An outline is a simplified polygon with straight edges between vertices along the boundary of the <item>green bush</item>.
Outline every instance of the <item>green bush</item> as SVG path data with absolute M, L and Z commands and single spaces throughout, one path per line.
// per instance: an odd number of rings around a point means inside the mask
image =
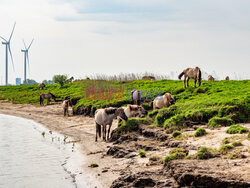
M 164 163 L 167 163 L 171 161 L 171 160 L 178 159 L 184 159 L 188 154 L 188 150 L 181 148 L 175 148 L 171 150 L 168 156 L 166 156 L 163 160 Z
M 203 147 L 198 148 L 200 149 L 198 150 L 196 155 L 198 159 L 207 159 L 215 157 L 215 153 L 214 155 L 215 151 L 213 149 L 202 146 Z
M 146 157 L 146 152 L 143 150 L 139 150 L 138 153 L 138 155 L 142 158 Z
M 238 134 L 236 133 L 240 134 L 248 132 L 248 129 L 244 127 L 237 124 L 233 125 L 232 124 L 226 132 L 229 134 Z
M 231 144 L 235 147 L 239 146 L 243 146 L 243 145 L 241 141 L 236 141 Z
M 232 145 L 224 145 L 220 147 L 218 151 L 223 154 L 225 154 L 229 152 L 227 151 L 234 149 L 234 146 Z
M 172 134 L 173 137 L 176 137 L 182 134 L 181 133 L 180 131 L 174 131 Z
M 230 143 L 229 138 L 227 137 L 223 139 L 222 142 L 223 144 L 227 144 Z
M 197 137 L 202 136 L 206 134 L 206 130 L 203 128 L 199 127 L 195 132 L 194 136 Z
M 209 121 L 208 125 L 212 127 L 228 126 L 231 126 L 229 125 L 233 124 L 233 120 L 231 118 L 227 116 L 225 117 L 220 117 L 216 116 L 214 117 L 209 120 Z
M 61 87 L 66 83 L 67 77 L 66 75 L 54 75 L 53 78 L 53 82 L 56 83 L 60 84 Z

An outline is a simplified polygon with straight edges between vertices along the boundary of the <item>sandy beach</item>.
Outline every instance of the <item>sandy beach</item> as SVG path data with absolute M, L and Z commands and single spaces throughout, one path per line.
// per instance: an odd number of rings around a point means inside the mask
M 212 177 L 211 185 L 217 181 L 217 185 L 243 187 L 248 184 L 249 180 L 250 159 L 249 148 L 250 142 L 246 134 L 242 136 L 241 135 L 235 136 L 226 134 L 227 127 L 223 127 L 216 129 L 207 129 L 208 134 L 200 138 L 193 137 L 194 129 L 190 129 L 184 130 L 183 134 L 185 138 L 184 140 L 176 140 L 166 133 L 160 128 L 147 127 L 142 125 L 140 131 L 127 134 L 121 136 L 114 142 L 104 142 L 101 140 L 95 143 L 95 126 L 93 118 L 82 116 L 72 116 L 72 111 L 70 111 L 70 117 L 63 117 L 63 110 L 60 104 L 48 105 L 42 106 L 38 105 L 20 104 L 0 103 L 1 106 L 0 113 L 31 119 L 43 125 L 48 129 L 70 137 L 71 141 L 76 141 L 84 158 L 81 164 L 83 171 L 88 178 L 89 184 L 93 187 L 130 187 L 147 185 L 160 187 L 171 186 L 177 186 L 188 184 L 187 180 L 200 183 L 202 185 L 206 184 L 208 179 Z M 209 160 L 176 160 L 168 165 L 162 165 L 162 157 L 168 155 L 171 149 L 176 147 L 180 147 L 188 149 L 190 154 L 195 154 L 200 146 L 205 146 L 219 149 L 222 139 L 229 136 L 233 139 L 241 139 L 243 144 L 241 148 L 242 153 L 242 157 L 232 160 L 224 156 L 220 157 L 216 157 Z M 136 154 L 141 148 L 147 152 L 147 158 L 141 158 Z M 87 167 L 92 163 L 97 163 L 100 167 L 94 168 Z M 160 159 L 156 161 L 149 161 L 151 156 L 156 156 Z M 116 128 L 117 122 L 115 121 L 112 128 Z M 244 124 L 245 127 L 250 128 L 250 124 Z
M 95 143 L 95 128 L 94 119 L 92 118 L 81 116 L 77 116 L 63 117 L 63 110 L 60 104 L 43 106 L 36 105 L 22 104 L 0 103 L 1 106 L 0 113 L 30 119 L 45 126 L 48 129 L 70 137 L 73 141 L 77 141 L 78 145 L 81 147 L 81 151 L 85 158 L 82 165 L 83 172 L 88 174 L 91 185 L 99 187 L 109 187 L 114 180 L 118 177 L 120 172 L 124 166 L 124 160 L 115 159 L 110 156 L 105 156 L 107 148 L 111 144 L 100 141 Z M 87 167 L 92 163 L 96 163 L 100 166 L 97 168 L 91 168 Z M 69 113 L 72 114 L 72 111 Z

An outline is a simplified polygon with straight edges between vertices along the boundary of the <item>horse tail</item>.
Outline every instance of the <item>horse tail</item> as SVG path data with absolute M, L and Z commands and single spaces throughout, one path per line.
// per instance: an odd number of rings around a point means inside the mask
M 184 71 L 177 77 L 180 79 L 181 79 L 181 77 L 185 74 Z
M 200 69 L 198 69 L 198 80 L 201 80 L 201 75 L 202 77 Z
M 40 94 L 40 106 L 42 103 L 42 96 Z

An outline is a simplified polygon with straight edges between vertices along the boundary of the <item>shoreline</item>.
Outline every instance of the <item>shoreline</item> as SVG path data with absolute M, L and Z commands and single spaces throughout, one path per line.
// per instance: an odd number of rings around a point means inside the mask
M 107 147 L 110 147 L 111 143 L 107 143 L 100 141 L 95 143 L 95 126 L 93 118 L 81 116 L 77 116 L 63 117 L 63 110 L 61 105 L 54 105 L 42 106 L 26 104 L 20 104 L 2 103 L 0 102 L 1 107 L 0 112 L 2 114 L 14 116 L 32 120 L 40 124 L 44 127 L 49 130 L 69 137 L 71 141 L 76 142 L 78 146 L 76 149 L 84 156 L 80 159 L 81 165 L 80 167 L 85 175 L 83 176 L 89 177 L 87 184 L 91 187 L 110 187 L 113 181 L 119 177 L 119 169 L 118 171 L 113 167 L 122 165 L 121 161 L 114 159 L 110 156 L 105 156 Z M 97 168 L 93 168 L 87 167 L 92 163 L 96 163 L 100 166 Z M 72 112 L 70 109 L 70 115 Z M 114 121 L 113 125 L 116 123 Z

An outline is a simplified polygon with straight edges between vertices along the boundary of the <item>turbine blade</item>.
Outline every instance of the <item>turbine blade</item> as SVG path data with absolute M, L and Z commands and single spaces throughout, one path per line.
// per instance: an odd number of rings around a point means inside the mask
M 0 38 L 4 40 L 6 43 L 7 41 L 7 40 L 0 36 Z
M 16 22 L 15 22 L 10 36 L 9 41 L 11 40 L 13 33 L 15 28 Z
M 31 46 L 34 40 L 33 38 L 27 50 L 29 50 L 29 49 Z
M 23 38 L 23 43 L 25 47 L 26 51 L 27 49 L 27 48 L 24 40 Z
M 10 45 L 8 45 L 8 50 L 10 54 L 12 62 L 13 70 L 15 72 L 13 60 L 12 53 L 10 47 Z
M 27 53 L 27 59 L 28 65 L 29 75 L 30 73 L 30 67 L 29 60 L 28 51 Z

